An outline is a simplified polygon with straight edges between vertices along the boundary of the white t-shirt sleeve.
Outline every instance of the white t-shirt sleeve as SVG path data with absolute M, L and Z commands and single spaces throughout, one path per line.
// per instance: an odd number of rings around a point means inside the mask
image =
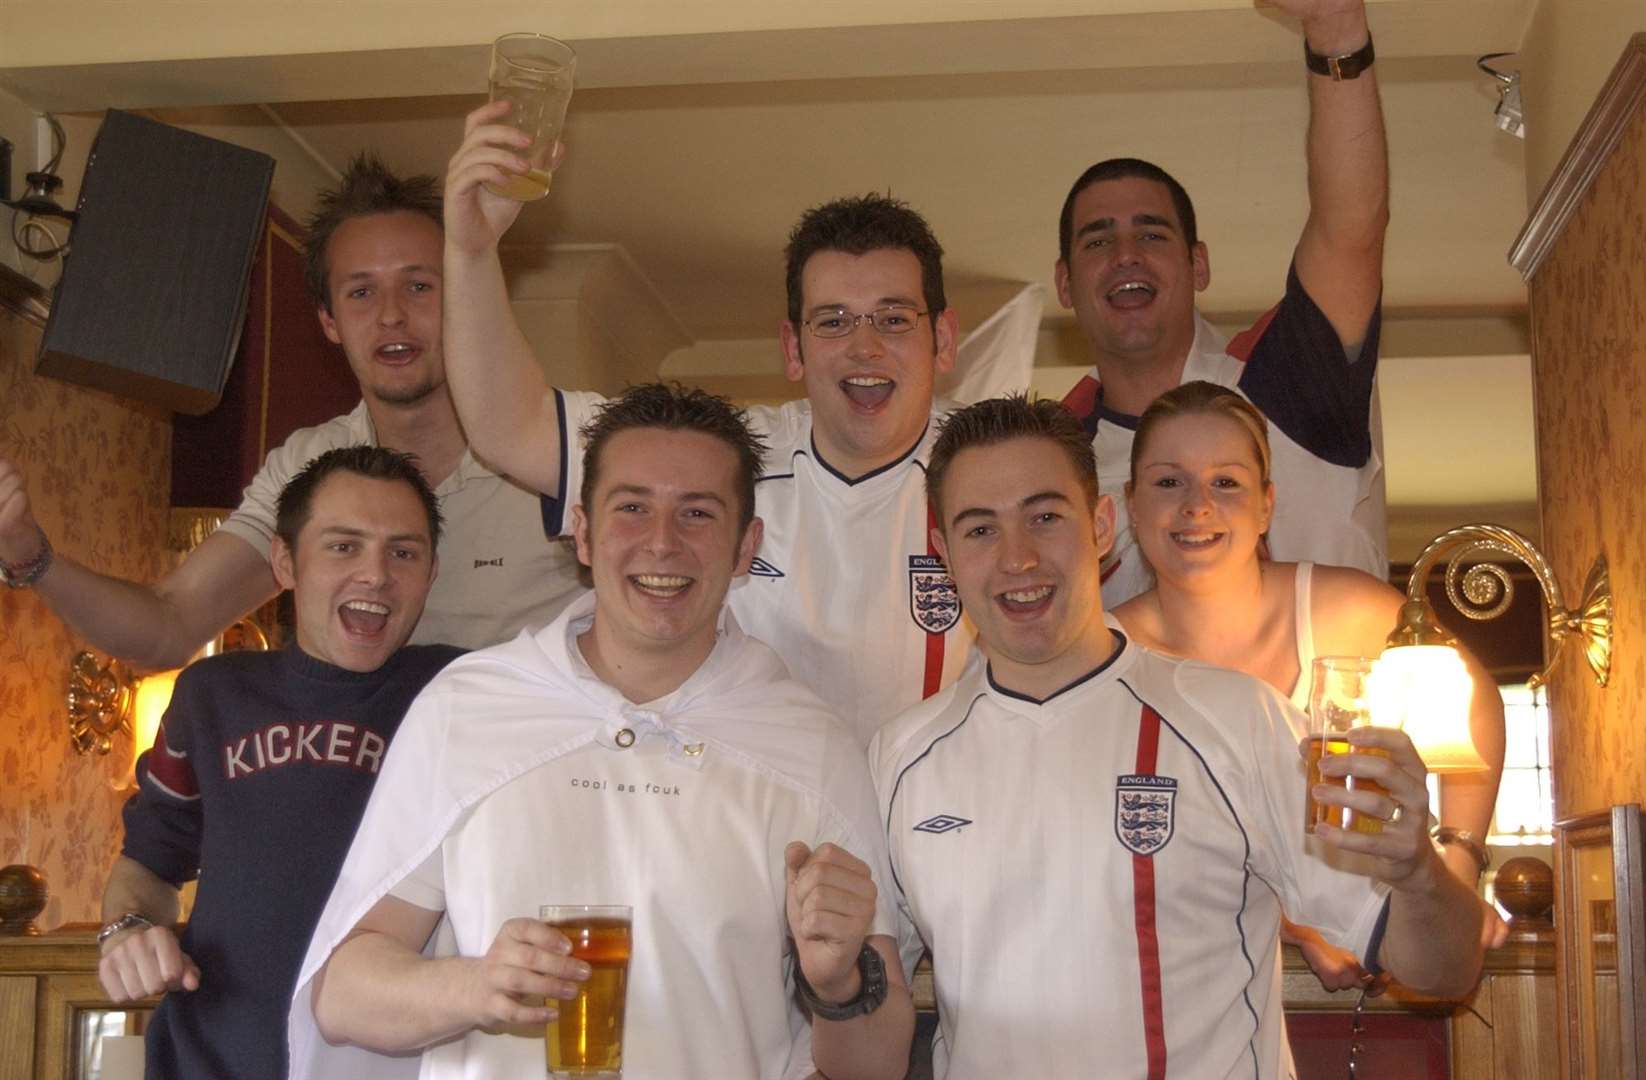
M 583 445 L 581 435 L 582 427 L 595 417 L 599 408 L 607 399 L 593 392 L 554 389 L 550 391 L 554 398 L 560 432 L 560 498 L 543 497 L 544 521 L 546 530 L 550 536 L 570 535 L 572 516 L 569 509 L 581 501 L 581 489 L 583 481 Z
M 894 886 L 874 788 L 863 752 L 844 726 L 840 725 L 829 735 L 823 772 L 824 808 L 820 815 L 818 833 L 812 843 L 814 849 L 821 843 L 830 842 L 848 851 L 867 865 L 877 888 L 876 912 L 870 934 L 896 936 L 898 927 Z
M 446 894 L 444 885 L 443 848 L 438 846 L 426 859 L 391 888 L 389 894 L 401 900 L 428 911 L 442 912 L 446 910 Z

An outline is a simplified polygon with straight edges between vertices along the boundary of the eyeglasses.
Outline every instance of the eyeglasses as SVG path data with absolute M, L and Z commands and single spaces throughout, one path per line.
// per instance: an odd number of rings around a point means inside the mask
M 821 338 L 837 338 L 851 335 L 862 320 L 868 320 L 877 333 L 884 335 L 903 334 L 915 329 L 921 316 L 929 314 L 906 305 L 888 305 L 863 314 L 855 314 L 840 308 L 819 312 L 803 323 L 814 336 Z

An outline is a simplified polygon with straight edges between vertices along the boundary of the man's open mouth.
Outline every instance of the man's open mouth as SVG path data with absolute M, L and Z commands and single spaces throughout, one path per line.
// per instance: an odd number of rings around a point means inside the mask
M 855 375 L 842 380 L 839 385 L 846 396 L 854 405 L 864 409 L 874 409 L 884 404 L 895 389 L 895 383 L 891 380 L 880 376 L 866 375 Z

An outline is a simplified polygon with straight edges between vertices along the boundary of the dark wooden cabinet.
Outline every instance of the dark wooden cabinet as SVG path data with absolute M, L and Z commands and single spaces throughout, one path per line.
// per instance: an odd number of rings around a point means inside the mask
M 269 450 L 281 444 L 294 430 L 326 421 L 353 408 L 361 396 L 342 350 L 324 337 L 305 287 L 303 273 L 303 231 L 289 216 L 271 204 L 251 277 L 244 331 L 221 403 L 205 416 L 177 416 L 174 422 L 171 503 L 174 507 L 237 507 L 244 487 L 257 472 Z

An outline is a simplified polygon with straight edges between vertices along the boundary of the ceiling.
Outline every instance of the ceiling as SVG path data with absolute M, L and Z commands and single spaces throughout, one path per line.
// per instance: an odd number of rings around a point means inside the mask
M 287 131 L 322 170 L 338 170 L 355 150 L 374 146 L 396 168 L 440 173 L 485 85 L 486 40 L 505 29 L 542 28 L 573 40 L 581 59 L 567 136 L 571 151 L 548 200 L 528 207 L 510 239 L 538 243 L 619 243 L 679 323 L 699 344 L 771 338 L 783 310 L 781 244 L 801 210 L 844 193 L 887 190 L 921 210 L 947 249 L 946 274 L 967 326 L 1023 283 L 1051 281 L 1057 212 L 1068 184 L 1091 161 L 1118 154 L 1153 159 L 1178 176 L 1194 197 L 1213 272 L 1201 306 L 1216 321 L 1234 323 L 1274 302 L 1307 210 L 1302 147 L 1306 110 L 1298 31 L 1281 13 L 1232 0 L 1031 0 L 842 0 L 826 8 L 785 2 L 567 2 L 551 21 L 535 3 L 361 3 L 344 22 L 327 0 L 271 5 L 240 0 L 161 0 L 117 5 L 60 0 L 63 9 L 85 9 L 89 29 L 72 36 L 9 28 L 0 46 L 0 86 L 37 108 L 88 112 L 115 104 L 185 121 L 205 106 L 259 106 L 252 122 Z M 1529 507 L 1535 498 L 1522 282 L 1504 259 L 1528 207 L 1522 145 L 1493 126 L 1494 83 L 1473 67 L 1478 54 L 1518 49 L 1535 0 L 1391 0 L 1369 4 L 1389 133 L 1393 199 L 1384 278 L 1388 332 L 1381 386 L 1392 507 Z M 1051 293 L 1037 383 L 1072 376 L 1085 359 Z M 744 375 L 759 349 L 728 349 L 727 374 Z M 1492 409 L 1457 415 L 1461 403 L 1488 399 Z M 1432 440 L 1442 430 L 1457 448 L 1441 455 Z

